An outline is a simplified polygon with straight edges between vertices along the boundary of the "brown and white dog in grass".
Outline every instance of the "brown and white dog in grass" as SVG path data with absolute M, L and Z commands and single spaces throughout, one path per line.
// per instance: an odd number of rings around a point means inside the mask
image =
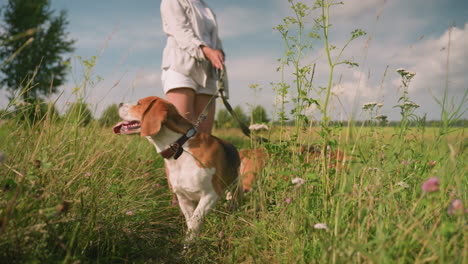
M 192 123 L 181 116 L 170 102 L 154 96 L 141 99 L 137 104 L 119 104 L 119 115 L 124 121 L 114 126 L 114 134 L 130 134 L 139 133 L 150 141 L 164 158 L 169 183 L 178 200 L 182 212 L 185 217 L 187 225 L 187 242 L 191 241 L 199 232 L 203 218 L 212 209 L 219 198 L 223 195 L 226 188 L 232 186 L 236 188 L 233 194 L 233 200 L 237 202 L 243 192 L 236 189 L 241 187 L 238 183 L 238 174 L 240 162 L 239 155 L 235 147 L 226 141 L 205 133 L 195 133 Z

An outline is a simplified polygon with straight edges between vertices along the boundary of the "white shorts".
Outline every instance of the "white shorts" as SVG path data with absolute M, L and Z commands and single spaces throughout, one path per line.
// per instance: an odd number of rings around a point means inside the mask
M 179 88 L 190 88 L 194 90 L 196 94 L 203 94 L 212 95 L 216 93 L 217 89 L 217 81 L 211 78 L 207 78 L 206 87 L 203 87 L 198 84 L 190 77 L 170 69 L 166 70 L 163 70 L 161 78 L 165 95 L 171 90 Z

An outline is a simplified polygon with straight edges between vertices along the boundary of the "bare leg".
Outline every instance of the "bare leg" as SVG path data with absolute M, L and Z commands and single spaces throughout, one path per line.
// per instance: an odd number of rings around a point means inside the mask
M 167 99 L 174 105 L 180 114 L 188 120 L 192 122 L 196 120 L 194 109 L 195 97 L 195 93 L 193 89 L 189 88 L 178 88 L 169 91 L 166 95 Z
M 208 133 L 206 134 L 211 134 L 213 126 L 215 114 L 215 102 L 213 102 L 209 110 L 207 117 L 200 125 L 198 129 L 201 132 Z M 194 107 L 195 118 L 198 118 L 205 108 L 212 96 L 213 95 L 209 95 L 199 94 L 195 96 L 195 100 Z

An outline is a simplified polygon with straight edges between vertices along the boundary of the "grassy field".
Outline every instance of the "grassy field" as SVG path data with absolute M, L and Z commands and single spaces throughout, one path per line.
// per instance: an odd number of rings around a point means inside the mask
M 282 140 L 265 145 L 272 157 L 241 207 L 234 211 L 227 211 L 226 201 L 221 201 L 205 221 L 200 238 L 188 253 L 181 254 L 185 223 L 179 208 L 170 206 L 170 195 L 165 178 L 162 160 L 146 140 L 138 136 L 130 137 L 113 135 L 111 128 L 81 127 L 73 123 L 44 121 L 33 125 L 4 120 L 0 126 L 0 148 L 9 156 L 0 168 L 0 263 L 86 263 L 90 262 L 111 263 L 382 263 L 468 263 L 467 213 L 458 204 L 449 211 L 452 201 L 458 199 L 466 205 L 468 201 L 467 158 L 467 139 L 463 128 L 443 137 L 438 137 L 437 128 L 412 128 L 404 139 L 397 138 L 395 128 L 336 128 L 334 149 L 341 149 L 347 156 L 343 170 L 324 169 L 320 161 L 304 163 L 301 154 L 289 151 L 296 141 L 304 144 L 321 142 L 316 128 L 307 129 L 295 142 L 289 140 L 289 130 L 264 132 L 263 136 L 277 139 L 282 133 Z M 217 130 L 214 134 L 230 140 L 239 148 L 258 147 L 236 130 Z M 440 180 L 439 190 L 432 192 L 421 190 L 423 182 L 434 176 Z M 290 181 L 297 177 L 304 179 L 305 184 L 295 185 Z

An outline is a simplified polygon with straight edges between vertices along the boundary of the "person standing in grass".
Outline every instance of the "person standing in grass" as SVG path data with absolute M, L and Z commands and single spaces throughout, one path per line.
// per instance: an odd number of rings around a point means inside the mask
M 217 78 L 216 69 L 224 69 L 224 62 L 225 58 L 218 32 L 218 24 L 215 15 L 203 0 L 161 0 L 161 13 L 163 29 L 167 36 L 167 41 L 163 52 L 162 67 L 162 82 L 164 91 L 168 100 L 176 107 L 180 114 L 190 121 L 195 122 L 208 103 L 213 94 L 217 92 Z M 211 134 L 214 121 L 215 109 L 215 104 L 211 105 L 206 120 L 199 127 L 199 131 Z M 225 91 L 227 96 L 227 82 L 225 81 Z

